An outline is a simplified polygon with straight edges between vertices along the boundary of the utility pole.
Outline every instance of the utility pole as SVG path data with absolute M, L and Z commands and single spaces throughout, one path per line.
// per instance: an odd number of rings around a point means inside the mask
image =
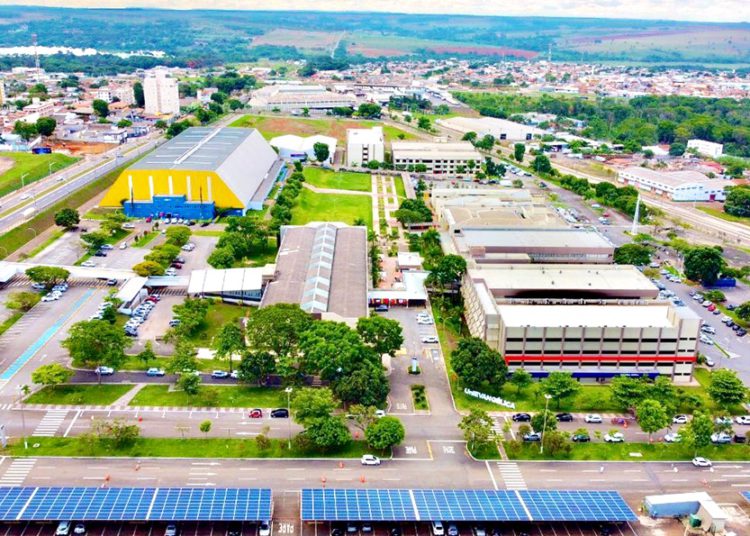
M 38 47 L 37 34 L 33 32 L 32 36 L 32 40 L 35 60 L 35 68 L 38 76 L 40 69 L 40 63 L 38 51 Z

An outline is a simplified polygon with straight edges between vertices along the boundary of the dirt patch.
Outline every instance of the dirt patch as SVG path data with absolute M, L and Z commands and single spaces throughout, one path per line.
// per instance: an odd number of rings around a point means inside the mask
M 0 175 L 1 175 L 13 168 L 14 164 L 15 166 L 15 161 L 11 158 L 5 157 L 0 157 Z
M 89 155 L 102 154 L 116 146 L 114 144 L 94 143 L 86 143 L 66 141 L 54 141 L 50 145 L 53 147 L 53 151 L 66 151 L 75 156 L 84 155 Z

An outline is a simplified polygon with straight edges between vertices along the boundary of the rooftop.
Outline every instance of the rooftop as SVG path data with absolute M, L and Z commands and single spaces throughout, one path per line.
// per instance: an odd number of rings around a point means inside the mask
M 507 327 L 523 327 L 527 326 L 544 327 L 615 327 L 644 328 L 664 328 L 675 327 L 670 317 L 670 309 L 682 318 L 697 320 L 698 315 L 685 307 L 675 308 L 668 305 L 499 305 L 497 309 Z
M 647 180 L 673 187 L 678 187 L 690 184 L 701 184 L 710 187 L 721 188 L 732 185 L 728 182 L 721 179 L 711 179 L 702 173 L 691 170 L 669 171 L 658 171 L 646 168 L 636 166 L 632 166 L 625 169 L 621 172 L 638 178 L 642 180 Z
M 391 143 L 394 159 L 411 158 L 433 158 L 442 159 L 456 157 L 473 159 L 478 162 L 482 160 L 481 155 L 470 142 L 394 142 Z
M 532 229 L 513 227 L 515 228 L 463 228 L 460 236 L 468 247 L 503 248 L 516 248 L 522 246 L 528 249 L 535 248 L 605 248 L 610 249 L 614 247 L 611 242 L 597 231 L 584 229 L 553 228 L 547 229 Z
M 382 127 L 377 126 L 367 129 L 347 129 L 347 142 L 367 145 L 376 144 L 382 144 L 384 141 L 384 135 Z

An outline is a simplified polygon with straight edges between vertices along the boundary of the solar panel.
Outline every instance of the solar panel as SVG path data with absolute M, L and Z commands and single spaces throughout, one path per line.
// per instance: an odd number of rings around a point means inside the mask
M 218 521 L 253 521 L 270 520 L 272 511 L 271 489 L 223 488 L 209 489 L 175 488 L 163 488 L 158 490 L 149 515 L 149 520 L 189 521 L 193 520 Z
M 18 487 L 2 487 L 0 490 L 0 521 L 10 521 L 15 520 L 34 491 L 34 488 Z
M 748 501 L 750 501 L 750 492 L 741 492 L 742 496 Z
M 301 519 L 311 521 L 335 521 L 340 520 L 363 521 L 401 521 L 418 520 L 416 509 L 409 490 L 399 489 L 303 489 L 301 495 Z
M 413 494 L 420 519 L 424 521 L 442 520 L 451 521 L 528 521 L 529 518 L 516 492 L 505 490 L 423 490 L 415 489 Z
M 518 492 L 533 521 L 636 521 L 636 515 L 627 504 L 619 493 L 614 491 L 524 490 Z
M 152 488 L 63 488 L 55 487 L 47 488 L 41 487 L 36 489 L 19 519 L 24 520 L 50 521 L 63 520 L 100 521 L 146 520 L 149 506 L 156 490 Z

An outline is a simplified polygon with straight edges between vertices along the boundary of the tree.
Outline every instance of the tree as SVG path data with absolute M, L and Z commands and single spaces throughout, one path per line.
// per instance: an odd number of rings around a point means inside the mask
M 440 257 L 426 280 L 427 284 L 443 289 L 458 283 L 466 272 L 467 266 L 467 262 L 461 255 L 449 254 Z
M 464 416 L 461 420 L 458 426 L 463 432 L 464 438 L 467 442 L 469 451 L 473 451 L 477 447 L 485 445 L 491 442 L 494 434 L 493 431 L 494 421 L 487 412 L 477 409 L 471 409 L 469 414 Z
M 570 373 L 564 372 L 551 372 L 548 377 L 541 382 L 543 392 L 552 396 L 555 400 L 558 408 L 560 407 L 561 400 L 574 395 L 580 390 L 580 384 L 574 379 Z
M 233 248 L 229 246 L 218 247 L 208 256 L 207 263 L 216 269 L 229 269 L 234 265 L 236 258 Z
M 109 106 L 107 102 L 103 100 L 99 99 L 95 99 L 92 104 L 92 107 L 96 115 L 101 118 L 106 118 L 109 113 Z
M 744 185 L 727 188 L 727 194 L 724 206 L 724 211 L 728 214 L 739 217 L 750 217 L 750 187 L 745 185 Z
M 515 144 L 514 145 L 514 159 L 518 162 L 522 162 L 524 157 L 525 151 L 525 144 L 521 143 L 517 143 Z
M 124 350 L 129 346 L 129 342 L 121 327 L 116 326 L 102 320 L 79 321 L 71 327 L 67 338 L 61 342 L 62 346 L 67 349 L 73 361 L 87 367 L 108 366 L 117 369 L 125 360 Z
M 199 430 L 207 437 L 212 427 L 212 421 L 208 420 L 206 420 L 201 422 L 199 426 Z
M 675 142 L 670 144 L 669 151 L 670 156 L 682 156 L 686 149 L 685 143 Z
M 35 266 L 26 270 L 26 275 L 34 282 L 44 284 L 47 289 L 49 289 L 61 282 L 67 281 L 71 273 L 66 269 L 54 266 Z
M 36 129 L 38 133 L 42 136 L 47 137 L 51 136 L 55 130 L 57 125 L 57 121 L 53 118 L 49 117 L 40 117 L 36 122 Z
M 684 269 L 686 277 L 693 281 L 699 281 L 705 285 L 709 286 L 716 282 L 725 264 L 721 251 L 715 247 L 703 246 L 698 246 L 688 250 L 684 258 Z
M 147 340 L 145 344 L 143 350 L 137 354 L 136 358 L 147 366 L 151 363 L 155 361 L 157 357 L 153 349 L 153 344 L 151 340 Z
M 166 232 L 167 243 L 175 246 L 180 247 L 188 243 L 192 234 L 190 228 L 183 226 L 170 226 Z
M 166 368 L 168 372 L 185 375 L 189 375 L 198 369 L 198 363 L 196 357 L 197 353 L 192 343 L 184 339 L 178 339 L 175 346 L 174 354 L 167 364 Z
M 8 309 L 26 312 L 32 309 L 41 299 L 41 295 L 35 292 L 22 291 L 12 293 L 8 296 L 8 300 L 5 305 Z
M 349 407 L 347 417 L 352 420 L 355 426 L 364 432 L 379 418 L 376 415 L 377 408 L 374 406 L 367 406 L 359 404 L 354 404 Z
M 420 116 L 418 119 L 417 123 L 417 127 L 424 130 L 429 131 L 432 129 L 432 125 L 430 120 L 428 117 L 424 116 Z
M 334 393 L 338 399 L 347 404 L 352 403 L 375 406 L 385 404 L 389 390 L 389 383 L 381 365 L 364 362 L 349 374 L 342 374 L 340 379 L 334 380 L 333 387 Z
M 571 446 L 568 433 L 556 430 L 547 430 L 544 434 L 542 441 L 545 453 L 551 456 L 561 455 L 567 455 L 571 450 Z
M 341 418 L 342 417 L 328 415 L 326 416 L 314 419 L 307 425 L 303 433 L 318 450 L 325 451 L 340 449 L 348 444 L 351 440 L 351 434 Z
M 714 424 L 710 416 L 703 412 L 699 412 L 694 414 L 692 419 L 681 430 L 681 434 L 685 443 L 694 449 L 694 453 L 696 456 L 700 448 L 701 449 L 711 444 L 711 436 L 714 431 Z
M 370 447 L 374 449 L 383 450 L 399 445 L 403 440 L 405 436 L 405 430 L 403 425 L 397 417 L 387 416 L 376 420 L 365 430 L 365 437 Z
M 327 161 L 330 155 L 329 146 L 325 143 L 317 142 L 313 145 L 313 149 L 315 157 L 318 162 L 323 162 Z
M 14 126 L 13 133 L 21 137 L 24 141 L 28 141 L 38 134 L 37 133 L 36 125 L 33 123 L 29 123 L 20 120 L 15 122 Z
M 296 355 L 302 333 L 312 324 L 312 317 L 295 304 L 277 304 L 256 310 L 248 319 L 246 325 L 246 330 L 249 346 L 254 349 L 272 352 L 281 359 L 288 358 Z
M 193 335 L 202 327 L 205 322 L 208 313 L 209 301 L 204 299 L 188 298 L 180 304 L 173 306 L 174 316 L 180 319 L 180 324 L 174 329 L 181 335 Z
M 112 421 L 106 421 L 96 420 L 92 422 L 92 431 L 95 437 L 100 441 L 106 441 L 111 442 L 112 446 L 116 448 L 122 448 L 130 446 L 136 441 L 140 434 L 140 428 L 134 424 L 129 424 L 125 421 L 120 419 L 116 419 Z
M 276 366 L 275 358 L 270 352 L 264 351 L 247 352 L 243 357 L 238 367 L 238 379 L 243 382 L 256 382 L 260 386 L 265 381 L 269 374 L 274 373 Z
M 220 329 L 213 341 L 213 349 L 217 358 L 221 360 L 228 359 L 230 373 L 232 370 L 232 361 L 233 355 L 242 353 L 246 349 L 245 340 L 245 335 L 243 330 L 239 324 L 235 322 L 226 322 Z
M 145 99 L 143 86 L 141 82 L 138 81 L 134 83 L 133 88 L 135 104 L 139 107 L 143 107 L 145 104 Z
M 477 133 L 473 131 L 469 131 L 464 134 L 462 138 L 462 141 L 468 141 L 472 143 L 472 144 L 476 141 L 477 137 Z
M 362 367 L 368 362 L 372 364 L 379 364 L 380 358 L 370 347 L 365 345 L 357 332 L 344 323 L 320 320 L 313 323 L 305 332 L 301 334 L 299 347 L 301 358 L 299 366 L 301 372 L 312 374 L 319 374 L 322 379 L 335 381 L 347 377 L 355 370 Z
M 88 233 L 82 235 L 81 238 L 90 254 L 92 254 L 101 249 L 102 246 L 107 243 L 109 236 L 104 233 L 96 231 Z
M 388 319 L 381 316 L 373 316 L 358 319 L 356 327 L 358 333 L 364 342 L 372 347 L 375 352 L 381 355 L 385 353 L 395 357 L 395 352 L 400 348 L 404 341 L 403 332 L 401 323 L 396 320 Z
M 707 389 L 709 395 L 716 404 L 724 409 L 728 409 L 733 406 L 741 404 L 746 401 L 748 392 L 742 381 L 737 375 L 735 371 L 728 369 L 719 369 L 711 373 L 710 383 Z
M 645 399 L 637 406 L 636 413 L 639 425 L 642 430 L 648 434 L 649 442 L 651 442 L 653 433 L 669 425 L 670 419 L 663 405 L 659 401 L 650 399 Z
M 132 267 L 133 271 L 139 276 L 141 277 L 160 276 L 165 274 L 165 268 L 161 265 L 152 261 L 144 261 L 137 264 Z
M 177 387 L 186 394 L 189 402 L 191 396 L 197 395 L 200 392 L 201 376 L 190 373 L 182 373 L 177 381 Z
M 58 363 L 50 363 L 41 366 L 32 372 L 31 378 L 33 383 L 46 386 L 53 386 L 63 384 L 68 382 L 75 372 Z
M 636 406 L 642 401 L 646 394 L 646 386 L 644 381 L 640 378 L 622 375 L 614 378 L 611 383 L 610 397 L 614 404 L 615 404 L 623 410 L 627 410 Z
M 522 391 L 533 383 L 532 375 L 525 370 L 520 368 L 515 370 L 510 378 L 510 383 L 516 386 L 519 396 Z
M 745 302 L 737 307 L 734 312 L 741 319 L 746 320 L 750 320 L 750 301 Z
M 363 103 L 358 106 L 357 115 L 363 118 L 375 119 L 380 118 L 382 113 L 382 109 L 380 105 L 372 103 Z
M 643 266 L 648 265 L 651 261 L 651 257 L 652 251 L 650 247 L 641 244 L 629 243 L 621 246 L 615 249 L 614 258 L 614 262 L 617 264 L 629 264 L 639 266 Z
M 500 353 L 489 348 L 485 342 L 478 338 L 466 338 L 460 340 L 456 348 L 451 354 L 451 363 L 454 370 L 461 380 L 462 384 L 471 389 L 479 389 L 487 384 L 496 389 L 502 386 L 506 378 L 507 368 L 505 361 Z
M 330 416 L 337 405 L 336 401 L 331 390 L 327 388 L 303 388 L 295 392 L 291 402 L 295 422 L 304 426 L 306 426 L 316 420 Z
M 552 169 L 551 163 L 549 159 L 546 155 L 537 155 L 532 162 L 531 166 L 534 171 L 541 174 L 546 174 L 551 173 Z
M 78 211 L 74 209 L 70 208 L 64 208 L 55 214 L 54 219 L 55 224 L 66 229 L 66 230 L 70 230 L 76 227 L 80 221 L 80 217 Z
M 531 428 L 536 432 L 548 431 L 557 429 L 557 421 L 555 413 L 549 410 L 534 413 L 530 422 Z M 546 416 L 546 422 L 545 419 L 545 414 Z

